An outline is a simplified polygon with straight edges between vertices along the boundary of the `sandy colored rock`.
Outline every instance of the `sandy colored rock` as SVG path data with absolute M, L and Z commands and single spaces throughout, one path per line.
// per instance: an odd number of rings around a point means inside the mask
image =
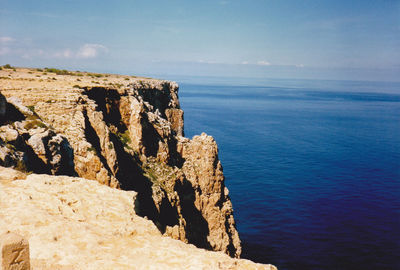
M 17 234 L 13 233 L 7 233 L 0 236 L 0 260 L 1 270 L 30 270 L 29 244 L 28 241 L 21 236 Z
M 29 174 L 25 180 L 0 181 L 0 234 L 5 233 L 11 229 L 29 240 L 32 269 L 175 269 L 266 269 L 271 270 L 276 268 L 270 265 L 257 264 L 247 260 L 232 258 L 221 252 L 207 251 L 171 238 L 163 236 L 151 221 L 138 216 L 135 211 L 138 193 L 131 191 L 124 191 L 108 187 L 97 182 L 75 177 Z M 0 173 L 4 170 L 12 170 L 0 167 Z
M 18 137 L 18 131 L 14 129 L 8 125 L 5 125 L 0 127 L 0 137 L 3 141 L 10 142 L 16 141 Z
M 10 168 L 0 167 L 0 182 L 6 182 L 13 181 L 19 179 L 21 180 L 26 179 L 26 174 L 16 170 Z
M 35 172 L 62 175 L 73 175 L 92 180 L 108 186 L 137 192 L 137 214 L 151 220 L 162 234 L 210 250 L 222 251 L 234 257 L 239 257 L 241 253 L 241 246 L 233 215 L 233 210 L 218 154 L 217 144 L 212 137 L 207 135 L 195 136 L 192 140 L 182 137 L 184 133 L 183 112 L 180 107 L 177 82 L 111 74 L 93 74 L 85 72 L 56 72 L 17 68 L 16 71 L 0 70 L 0 85 L 3 93 L 26 118 L 14 121 L 9 129 L 17 130 L 20 138 L 12 143 L 0 142 L 0 165 L 16 167 L 23 161 L 27 168 Z M 10 138 L 16 133 L 7 131 Z M 32 114 L 28 116 L 27 107 Z

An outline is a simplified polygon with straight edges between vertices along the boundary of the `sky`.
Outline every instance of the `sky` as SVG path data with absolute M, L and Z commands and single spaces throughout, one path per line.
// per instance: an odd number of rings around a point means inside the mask
M 98 72 L 120 73 L 131 75 L 160 75 L 167 78 L 172 75 L 277 78 L 400 81 L 400 0 L 318 0 L 247 0 L 185 1 L 173 0 L 141 1 L 115 0 L 111 1 L 53 0 L 0 0 L 0 64 L 33 67 L 51 67 Z

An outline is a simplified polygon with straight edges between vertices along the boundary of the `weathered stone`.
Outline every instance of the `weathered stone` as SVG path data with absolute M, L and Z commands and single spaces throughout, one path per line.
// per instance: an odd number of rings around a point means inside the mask
M 19 78 L 29 77 L 29 84 L 24 80 L 7 80 L 11 87 L 3 87 L 2 93 L 8 98 L 16 96 L 21 102 L 13 102 L 16 107 L 27 106 L 34 106 L 35 115 L 24 121 L 14 122 L 15 129 L 37 158 L 36 162 L 46 169 L 43 173 L 68 174 L 63 167 L 73 168 L 77 175 L 107 185 L 138 192 L 138 213 L 151 219 L 163 234 L 194 244 L 200 247 L 224 252 L 238 258 L 241 252 L 240 240 L 234 222 L 232 206 L 225 183 L 216 143 L 211 136 L 204 135 L 195 137 L 191 140 L 183 137 L 183 112 L 180 108 L 178 96 L 178 85 L 174 82 L 142 78 L 137 78 L 108 75 L 107 81 L 87 76 L 80 76 L 79 88 L 75 88 L 77 76 L 59 76 L 56 81 L 45 79 L 49 76 L 39 73 L 44 82 L 40 82 L 34 70 L 19 75 Z M 14 153 L 8 148 L 4 156 L 11 160 Z M 38 127 L 30 128 L 34 123 L 51 127 Z M 71 151 L 65 151 L 65 142 L 69 143 Z M 29 155 L 24 155 L 25 159 L 29 160 Z
M 35 127 L 28 130 L 24 129 L 29 121 L 15 122 L 13 126 L 7 125 L 0 127 L 0 139 L 4 142 L 0 144 L 0 165 L 13 167 L 24 164 L 24 169 L 44 173 L 74 175 L 73 150 L 66 138 L 45 127 Z M 40 120 L 36 120 L 40 124 Z
M 1 181 L 8 182 L 13 181 L 19 179 L 25 179 L 27 175 L 19 171 L 9 168 L 1 167 L 0 172 L 0 183 Z
M 99 184 L 98 182 L 76 177 L 29 174 L 25 180 L 18 180 L 10 182 L 0 180 L 0 234 L 12 229 L 22 235 L 29 236 L 30 262 L 32 269 L 48 270 L 59 269 L 115 269 L 119 270 L 138 269 L 254 269 L 276 270 L 270 265 L 257 264 L 247 260 L 232 258 L 221 252 L 211 252 L 161 235 L 159 231 L 152 221 L 137 215 L 135 208 L 139 194 L 133 191 L 124 191 Z M 176 225 L 168 229 L 173 237 L 178 238 L 181 226 Z M 0 167 L 0 176 L 3 170 L 8 171 L 3 174 L 12 176 L 11 169 Z
M 8 142 L 12 142 L 17 140 L 18 136 L 19 135 L 17 130 L 13 129 L 10 125 L 5 125 L 0 127 L 0 137 L 3 141 Z
M 184 125 L 183 114 L 183 110 L 177 109 L 166 109 L 165 113 L 168 120 L 171 124 L 171 127 L 174 132 L 175 132 L 175 135 L 180 136 L 184 136 Z
M 1 253 L 0 260 L 1 270 L 30 270 L 29 245 L 28 241 L 21 236 L 13 233 L 7 233 L 0 236 L 0 249 Z
M 10 97 L 7 99 L 8 103 L 12 104 L 16 109 L 25 115 L 29 115 L 30 116 L 34 115 L 33 111 L 29 109 L 25 106 L 23 104 L 20 98 L 13 96 L 14 97 Z
M 218 158 L 218 149 L 216 143 L 212 137 L 202 133 L 201 136 L 196 136 L 191 140 L 182 140 L 178 143 L 178 147 L 185 162 L 182 168 L 185 175 L 193 187 L 195 196 L 194 204 L 201 212 L 208 224 L 208 228 L 209 233 L 207 239 L 213 250 L 221 250 L 226 252 L 233 256 L 239 257 L 241 253 L 241 246 L 239 236 L 234 224 L 233 211 L 228 190 L 224 184 L 224 177 L 221 164 Z

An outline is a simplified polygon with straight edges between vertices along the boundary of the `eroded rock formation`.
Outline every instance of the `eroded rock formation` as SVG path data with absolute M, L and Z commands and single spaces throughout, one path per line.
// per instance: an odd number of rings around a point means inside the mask
M 50 75 L 30 76 L 36 72 L 19 72 L 19 77 L 12 81 L 3 82 L 1 91 L 9 99 L 19 98 L 21 102 L 14 102 L 14 109 L 21 113 L 21 119 L 8 119 L 13 122 L 2 126 L 0 132 L 3 145 L 0 152 L 3 152 L 2 165 L 13 166 L 12 160 L 34 160 L 40 163 L 44 171 L 37 171 L 38 166 L 28 166 L 28 170 L 45 173 L 71 175 L 75 174 L 83 178 L 94 180 L 109 186 L 137 192 L 136 213 L 152 220 L 161 233 L 203 248 L 221 251 L 238 258 L 241 252 L 239 236 L 235 226 L 232 207 L 224 181 L 222 167 L 218 157 L 218 148 L 213 138 L 205 134 L 189 139 L 184 137 L 183 116 L 178 97 L 178 86 L 175 82 L 113 75 L 82 76 L 66 75 Z M 32 116 L 25 109 L 29 105 Z M 37 121 L 29 125 L 30 121 Z
M 77 269 L 231 269 L 251 269 L 276 270 L 275 266 L 258 264 L 246 260 L 232 258 L 221 252 L 212 252 L 163 236 L 153 222 L 137 215 L 138 194 L 133 191 L 124 191 L 102 185 L 98 182 L 76 177 L 31 174 L 27 175 L 9 168 L 0 167 L 0 235 L 6 234 L 7 241 L 3 241 L 0 236 L 0 247 L 15 243 L 20 243 L 18 248 L 27 247 L 27 242 L 17 241 L 9 238 L 16 232 L 29 242 L 30 258 L 30 265 L 32 270 Z M 22 262 L 29 262 L 29 253 L 25 252 L 18 260 Z M 7 259 L 7 254 L 0 254 Z M 16 267 L 10 269 L 26 269 Z
M 0 165 L 10 167 L 15 167 L 22 170 L 58 175 L 75 175 L 73 159 L 73 150 L 64 136 L 57 134 L 51 129 L 33 112 L 21 104 L 19 100 L 15 98 L 10 98 L 10 103 L 6 103 L 6 112 L 3 117 L 4 122 L 0 129 Z

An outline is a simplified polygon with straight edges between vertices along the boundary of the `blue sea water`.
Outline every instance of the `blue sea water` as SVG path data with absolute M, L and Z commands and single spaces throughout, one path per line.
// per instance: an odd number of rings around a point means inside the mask
M 280 270 L 298 269 L 400 269 L 400 83 L 276 80 L 261 82 L 254 86 L 246 86 L 246 81 L 206 80 L 195 83 L 185 80 L 180 83 L 180 101 L 185 113 L 185 136 L 191 137 L 204 131 L 215 138 L 219 147 L 219 152 L 234 208 L 234 215 L 244 248 L 242 256 L 259 262 L 275 264 Z

